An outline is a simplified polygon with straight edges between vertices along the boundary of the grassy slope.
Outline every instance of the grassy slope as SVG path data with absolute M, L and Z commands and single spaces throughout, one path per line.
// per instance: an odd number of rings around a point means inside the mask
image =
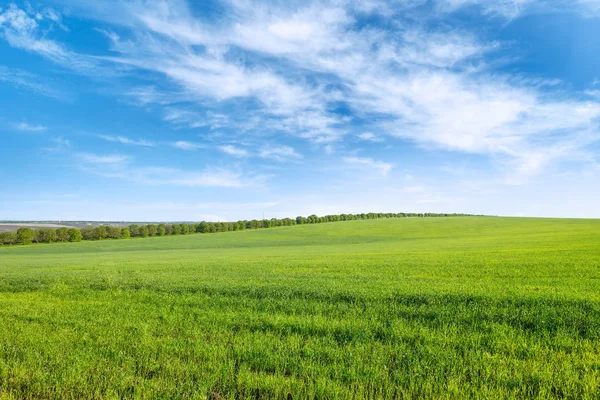
M 165 397 L 284 397 L 291 392 L 296 398 L 429 397 L 600 397 L 600 221 L 493 218 L 470 218 L 358 221 L 206 235 L 0 248 L 0 398 L 51 397 Z

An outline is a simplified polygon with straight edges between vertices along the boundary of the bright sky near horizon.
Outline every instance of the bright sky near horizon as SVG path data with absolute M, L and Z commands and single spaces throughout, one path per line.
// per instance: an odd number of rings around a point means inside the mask
M 600 0 L 333 0 L 329 1 L 175 0 L 85 0 L 0 1 L 0 219 L 50 220 L 229 220 L 353 212 L 458 212 L 482 214 L 600 218 Z

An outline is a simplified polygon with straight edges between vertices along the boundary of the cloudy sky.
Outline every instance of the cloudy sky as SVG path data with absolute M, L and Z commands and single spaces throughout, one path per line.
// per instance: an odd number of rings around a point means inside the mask
M 333 0 L 329 1 L 173 0 L 58 0 L 14 2 L 0 0 L 0 219 L 189 220 L 231 220 L 351 212 L 456 212 L 502 215 L 600 217 L 600 40 L 600 0 Z

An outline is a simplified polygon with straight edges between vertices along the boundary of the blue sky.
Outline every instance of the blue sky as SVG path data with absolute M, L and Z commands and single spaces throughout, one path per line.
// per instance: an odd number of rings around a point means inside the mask
M 458 212 L 482 214 L 600 218 L 600 0 L 478 0 L 314 1 L 58 0 L 19 2 L 0 1 L 0 180 L 0 219 L 107 220 L 228 220 L 351 212 Z

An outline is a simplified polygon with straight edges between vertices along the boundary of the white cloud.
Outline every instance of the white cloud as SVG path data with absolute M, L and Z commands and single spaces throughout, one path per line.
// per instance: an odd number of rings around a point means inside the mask
M 103 17 L 135 29 L 135 46 L 131 40 L 123 40 L 117 35 L 107 35 L 112 41 L 112 50 L 122 55 L 115 57 L 104 57 L 103 60 L 118 63 L 129 68 L 143 69 L 156 72 L 168 78 L 177 85 L 177 90 L 183 94 L 180 99 L 203 103 L 205 99 L 215 99 L 219 103 L 250 98 L 256 100 L 262 108 L 258 116 L 274 129 L 277 119 L 284 118 L 281 128 L 296 135 L 317 140 L 330 140 L 341 135 L 329 126 L 338 120 L 322 114 L 318 119 L 310 118 L 322 112 L 326 98 L 321 87 L 295 78 L 289 79 L 275 72 L 268 66 L 258 65 L 248 66 L 228 56 L 227 52 L 237 36 L 232 32 L 226 32 L 222 26 L 203 26 L 192 18 L 184 2 L 174 1 L 170 3 L 127 4 L 124 8 L 129 14 L 123 14 L 123 9 L 119 9 L 119 16 L 115 21 L 114 14 L 98 11 L 99 7 L 90 7 Z M 184 123 L 193 128 L 208 125 L 203 117 L 191 110 L 170 110 L 164 118 L 175 123 Z M 129 92 L 134 96 L 138 96 L 141 106 L 156 102 L 163 104 L 173 101 L 173 97 L 167 97 L 154 91 L 140 90 Z M 271 30 L 275 36 L 282 36 L 284 40 L 291 40 L 288 33 L 283 32 L 283 27 L 274 23 Z M 187 47 L 193 45 L 207 46 L 206 51 L 188 52 Z M 323 27 L 328 27 L 327 23 L 336 19 L 336 15 L 326 13 Z M 112 7 L 105 3 L 104 7 Z
M 509 18 L 514 18 L 520 15 L 528 5 L 536 2 L 536 0 L 496 0 L 492 1 L 482 0 L 438 0 L 438 6 L 441 10 L 448 11 L 454 11 L 462 7 L 469 6 L 476 6 L 481 8 L 485 13 L 494 14 Z
M 438 10 L 445 12 L 452 12 L 465 7 L 474 7 L 479 9 L 485 14 L 498 16 L 509 19 L 513 19 L 531 13 L 538 13 L 551 11 L 565 13 L 565 12 L 576 13 L 584 17 L 597 17 L 600 13 L 600 2 L 597 0 L 497 0 L 493 1 L 483 0 L 438 0 Z
M 253 180 L 243 177 L 241 173 L 235 173 L 230 171 L 220 170 L 216 170 L 214 171 L 205 171 L 197 173 L 181 172 L 175 172 L 173 177 L 168 179 L 160 183 L 169 183 L 192 187 L 204 187 L 208 186 L 217 187 L 227 187 L 238 188 L 247 186 L 253 183 Z
M 83 163 L 79 165 L 83 170 L 103 177 L 120 179 L 144 185 L 169 185 L 191 187 L 206 187 L 239 188 L 252 185 L 260 184 L 270 177 L 251 173 L 245 173 L 222 169 L 210 168 L 199 171 L 188 171 L 176 168 L 152 167 L 139 167 L 134 164 L 131 157 L 123 155 L 99 155 L 88 153 L 79 153 L 78 158 Z
M 229 211 L 234 211 L 240 209 L 240 208 L 245 209 L 260 210 L 273 207 L 279 204 L 278 202 L 266 202 L 244 203 L 234 203 L 214 202 L 192 203 L 170 202 L 159 202 L 161 203 L 144 204 L 139 207 L 146 208 L 168 210 L 186 210 L 191 211 L 200 210 L 213 211 L 217 210 L 222 211 L 226 210 Z
M 152 142 L 141 139 L 137 140 L 130 139 L 126 137 L 122 136 L 115 136 L 101 135 L 97 136 L 102 139 L 107 141 L 130 145 L 140 146 L 145 147 L 153 147 L 156 145 Z
M 392 169 L 394 165 L 380 161 L 377 161 L 370 158 L 352 157 L 346 157 L 342 159 L 346 162 L 346 163 L 363 168 L 368 168 L 377 170 L 382 176 L 387 176 Z
M 422 1 L 402 1 L 393 7 L 376 1 L 365 4 L 341 1 L 292 3 L 282 2 L 264 3 L 250 0 L 224 3 L 225 11 L 216 23 L 196 17 L 184 0 L 151 2 L 71 2 L 72 8 L 82 9 L 106 23 L 120 25 L 119 35 L 105 29 L 115 55 L 102 60 L 132 69 L 152 72 L 157 82 L 130 92 L 144 108 L 153 105 L 161 108 L 165 119 L 179 127 L 236 128 L 230 135 L 253 133 L 263 135 L 285 133 L 317 143 L 329 144 L 343 139 L 352 129 L 354 120 L 366 121 L 361 140 L 379 140 L 369 131 L 378 131 L 428 147 L 484 155 L 496 160 L 513 182 L 523 182 L 551 165 L 570 160 L 579 160 L 598 136 L 599 100 L 582 101 L 578 92 L 570 96 L 562 92 L 560 87 L 541 88 L 539 83 L 516 79 L 493 70 L 489 62 L 504 45 L 444 24 L 419 24 L 404 17 L 406 9 L 415 13 Z M 34 51 L 59 63 L 87 60 L 41 34 L 35 18 L 13 5 L 1 14 L 0 24 L 5 38 L 12 46 Z M 513 18 L 541 8 L 566 8 L 564 1 L 502 0 L 437 0 L 430 19 L 436 21 L 449 13 L 469 6 L 489 17 Z M 357 24 L 358 16 L 376 11 L 388 23 L 379 25 Z M 235 157 L 249 156 L 247 150 L 228 145 L 218 149 Z M 590 0 L 577 0 L 576 10 L 593 10 L 599 2 Z M 392 167 L 384 162 L 380 169 L 385 176 Z M 334 112 L 339 103 L 350 112 Z M 223 141 L 236 142 L 226 136 Z
M 60 152 L 66 150 L 70 145 L 71 144 L 69 140 L 64 138 L 65 137 L 56 137 L 50 140 L 55 144 L 51 147 L 47 147 L 43 149 L 46 151 L 51 152 Z
M 66 97 L 63 93 L 50 86 L 45 82 L 46 80 L 40 77 L 21 70 L 10 69 L 4 66 L 0 66 L 0 82 L 6 83 L 15 87 L 24 88 L 44 96 L 60 99 Z
M 290 134 L 318 143 L 326 143 L 338 141 L 346 134 L 346 130 L 343 126 L 352 118 L 346 117 L 341 117 L 333 115 L 329 115 L 323 111 L 303 111 L 282 120 L 273 121 L 268 125 L 271 129 L 284 131 Z
M 0 11 L 0 35 L 13 47 L 36 53 L 65 68 L 93 76 L 99 76 L 108 74 L 113 75 L 112 71 L 100 67 L 101 59 L 96 57 L 83 55 L 70 50 L 60 43 L 45 37 L 49 27 L 57 26 L 64 30 L 68 30 L 62 23 L 61 16 L 52 9 L 47 8 L 41 13 L 36 13 L 30 6 L 28 11 L 22 10 L 14 4 L 10 4 L 7 8 Z
M 15 31 L 22 32 L 34 31 L 37 27 L 37 23 L 34 19 L 29 17 L 24 11 L 20 9 L 14 4 L 10 4 L 7 9 L 3 11 L 0 15 L 0 24 L 5 26 L 7 29 L 11 29 Z
M 375 134 L 371 132 L 365 132 L 357 135 L 360 140 L 365 141 L 377 142 L 381 142 L 384 140 L 380 136 Z
M 324 146 L 323 149 L 325 153 L 325 154 L 330 155 L 334 153 L 335 151 L 335 147 L 330 144 L 328 144 Z
M 201 144 L 187 141 L 177 141 L 170 144 L 174 147 L 183 150 L 190 151 L 197 150 L 201 148 L 205 148 L 206 146 Z
M 37 52 L 50 57 L 64 57 L 64 51 L 62 46 L 53 41 L 38 37 L 38 23 L 34 17 L 30 17 L 26 12 L 20 9 L 14 4 L 10 4 L 9 7 L 0 14 L 0 31 L 11 46 Z
M 472 35 L 467 32 L 459 31 L 425 32 L 418 30 L 409 30 L 404 35 L 404 40 L 401 46 L 384 45 L 380 53 L 381 60 L 387 59 L 407 67 L 418 65 L 441 68 L 452 67 L 459 63 L 468 61 L 473 57 L 479 58 L 487 53 L 494 51 L 500 46 L 496 43 L 481 43 Z
M 596 0 L 576 0 L 576 4 L 580 6 L 584 11 L 581 15 L 589 17 L 594 17 L 600 15 L 600 1 Z M 572 9 L 572 5 L 570 5 L 571 10 Z M 568 2 L 567 5 L 569 5 Z
M 588 90 L 587 92 L 586 90 L 586 94 L 591 97 L 595 98 L 600 99 L 600 90 Z
M 213 130 L 228 126 L 240 126 L 236 122 L 226 115 L 209 111 L 203 113 L 179 107 L 170 106 L 171 103 L 185 99 L 185 94 L 181 94 L 179 97 L 169 94 L 154 93 L 153 91 L 139 91 L 141 92 L 130 93 L 130 95 L 136 96 L 143 106 L 149 103 L 154 103 L 166 105 L 164 112 L 163 119 L 179 127 L 197 128 L 208 127 Z
M 219 150 L 225 153 L 234 157 L 245 157 L 249 155 L 248 151 L 244 149 L 231 145 L 223 145 L 218 147 Z
M 161 185 L 170 185 L 190 187 L 210 187 L 233 188 L 240 188 L 260 183 L 268 177 L 262 176 L 244 175 L 243 173 L 219 169 L 209 169 L 202 171 L 189 171 L 173 168 L 151 167 L 144 168 L 131 168 L 120 174 L 109 174 L 106 176 L 120 178 L 142 184 Z
M 51 21 L 52 21 L 61 29 L 65 31 L 70 31 L 68 27 L 67 27 L 63 24 L 62 15 L 53 9 L 51 8 L 45 8 L 41 13 L 37 13 L 36 15 L 36 19 L 41 19 L 45 18 Z
M 291 159 L 298 159 L 303 157 L 295 151 L 295 149 L 289 146 L 281 146 L 277 147 L 267 146 L 260 150 L 260 156 L 263 158 L 268 158 L 273 159 L 279 161 L 288 161 Z
M 461 176 L 466 174 L 467 173 L 467 169 L 465 164 L 461 164 L 463 165 L 442 165 L 439 170 L 445 173 L 456 176 Z
M 53 143 L 54 141 L 57 145 L 64 146 L 68 146 L 70 145 L 70 141 L 69 140 L 64 138 L 65 137 L 57 137 L 53 139 Z
M 514 86 L 501 78 L 483 75 L 476 78 L 449 72 L 430 72 L 424 75 L 401 77 L 388 81 L 389 85 L 383 86 L 375 81 L 365 82 L 360 89 L 364 94 L 356 99 L 361 105 L 397 117 L 385 127 L 390 134 L 411 140 L 424 145 L 465 152 L 492 155 L 504 158 L 512 169 L 523 178 L 536 173 L 550 163 L 561 160 L 579 158 L 577 149 L 581 149 L 593 142 L 600 113 L 600 104 L 575 100 L 554 100 L 545 98 L 534 88 Z
M 83 161 L 90 164 L 102 165 L 106 166 L 107 165 L 122 165 L 127 163 L 131 160 L 128 156 L 118 155 L 98 155 L 87 153 L 80 153 L 79 158 Z
M 344 32 L 346 26 L 354 22 L 354 18 L 348 14 L 347 10 L 341 7 L 325 3 L 307 3 L 306 7 L 298 8 L 292 7 L 288 8 L 275 6 L 263 7 L 253 2 L 238 2 L 233 5 L 237 8 L 236 13 L 247 17 L 242 21 L 237 21 L 234 31 L 228 39 L 237 45 L 263 52 L 274 54 L 289 54 L 308 53 L 312 54 L 347 49 L 352 46 L 351 40 L 332 40 L 332 38 L 340 39 L 340 35 Z
M 47 127 L 42 125 L 33 125 L 23 122 L 22 123 L 16 124 L 15 127 L 16 129 L 21 131 L 36 132 L 42 132 L 47 130 Z

